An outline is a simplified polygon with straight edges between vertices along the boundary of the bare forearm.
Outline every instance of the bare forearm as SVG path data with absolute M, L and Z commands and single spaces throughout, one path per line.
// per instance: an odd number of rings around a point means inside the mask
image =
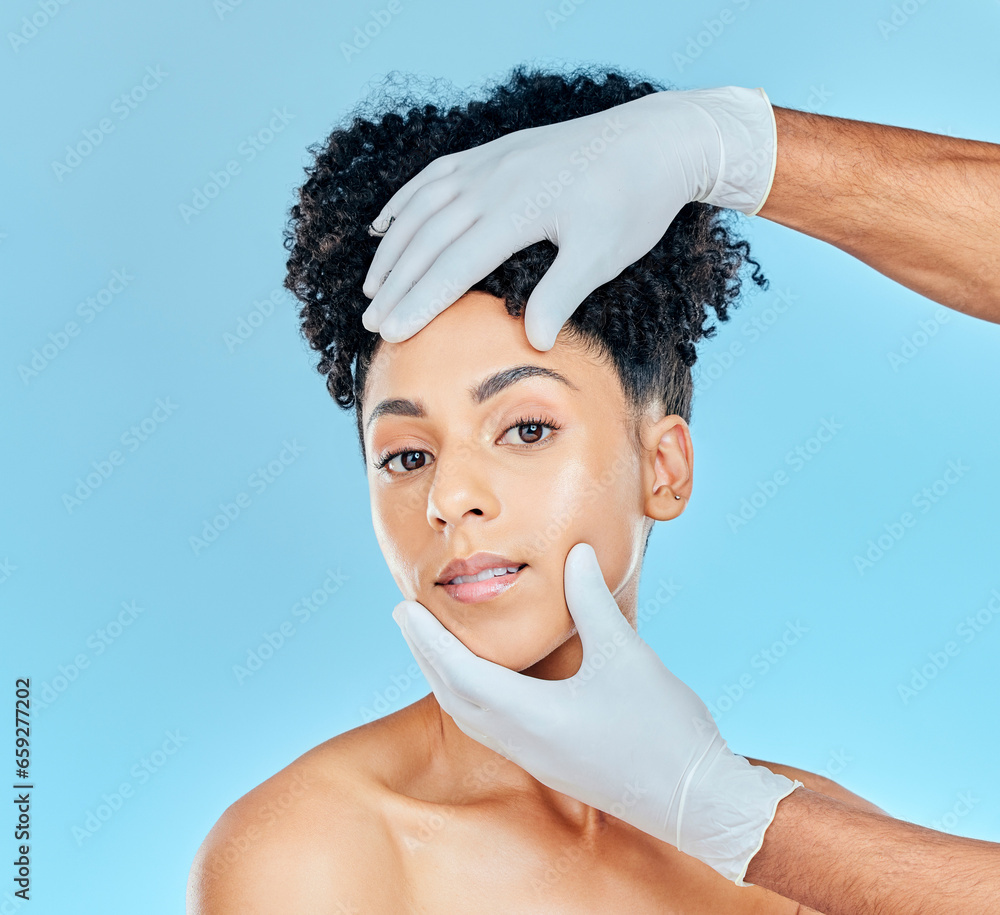
M 896 281 L 941 304 L 985 320 L 1000 322 L 1000 145 L 774 107 L 777 130 L 777 159 L 771 192 L 758 215 L 837 246 Z
M 952 915 L 956 912 L 971 915 L 996 912 L 1000 889 L 1000 845 L 945 834 L 866 811 L 804 788 L 798 788 L 778 804 L 775 818 L 765 834 L 764 844 L 747 869 L 746 882 L 757 884 L 829 915 L 854 915 L 877 912 L 881 915 Z

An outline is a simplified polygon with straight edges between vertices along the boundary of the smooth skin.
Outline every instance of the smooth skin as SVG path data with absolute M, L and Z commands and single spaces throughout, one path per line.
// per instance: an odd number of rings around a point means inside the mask
M 365 441 L 373 525 L 391 573 L 405 598 L 419 601 L 471 649 L 489 660 L 538 679 L 563 679 L 578 672 L 583 649 L 565 599 L 562 573 L 569 549 L 582 540 L 592 545 L 621 613 L 635 627 L 641 556 L 647 525 L 681 515 L 693 485 L 693 447 L 683 418 L 647 412 L 634 445 L 624 393 L 610 364 L 585 351 L 563 329 L 552 349 L 540 354 L 527 340 L 522 318 L 510 318 L 500 298 L 470 292 L 407 342 L 383 344 L 370 368 L 362 422 L 367 423 L 380 403 L 393 404 L 365 427 Z M 760 887 L 738 887 L 701 862 L 614 817 L 541 784 L 522 768 L 462 732 L 431 693 L 398 712 L 340 735 L 311 750 L 228 807 L 205 840 L 191 869 L 188 915 L 253 915 L 257 913 L 506 913 L 708 913 L 802 915 L 815 911 Z M 529 564 L 511 589 L 481 604 L 460 604 L 434 583 L 445 562 L 483 549 Z M 857 812 L 879 812 L 877 808 L 821 776 L 752 759 Z M 487 377 L 524 364 L 558 372 L 569 384 L 544 375 L 523 375 L 478 402 L 470 395 Z M 604 486 L 593 484 L 609 466 L 620 468 Z M 401 452 L 379 471 L 372 465 L 391 452 Z M 538 519 L 562 519 L 553 528 L 540 531 Z M 554 425 L 540 428 L 523 424 L 529 418 Z

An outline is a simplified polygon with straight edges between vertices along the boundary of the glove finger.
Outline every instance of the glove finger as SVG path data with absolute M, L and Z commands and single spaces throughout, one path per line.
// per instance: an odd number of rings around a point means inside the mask
M 368 228 L 369 235 L 378 235 L 385 236 L 393 223 L 393 218 L 399 215 L 418 191 L 431 182 L 446 177 L 455 171 L 456 163 L 451 155 L 441 156 L 427 164 L 421 171 L 411 178 L 388 199 Z M 365 284 L 366 288 L 368 284 L 367 278 Z
M 407 634 L 405 628 L 401 626 L 401 632 L 412 654 L 425 677 L 440 707 L 457 721 L 463 715 L 463 705 L 468 709 L 475 708 L 450 690 L 445 684 L 433 666 L 412 641 Z
M 475 655 L 455 636 L 448 630 L 420 603 L 413 601 L 403 601 L 397 608 L 401 620 L 400 627 L 411 646 L 415 646 L 431 668 L 436 680 L 451 694 L 465 704 L 456 706 L 456 710 L 462 717 L 472 720 L 477 710 L 489 710 L 493 705 L 492 696 L 503 696 L 511 686 L 505 679 L 518 676 L 508 669 Z
M 568 246 L 564 241 L 554 261 L 535 286 L 528 299 L 525 308 L 525 329 L 529 341 L 536 350 L 545 351 L 551 349 L 562 327 L 583 301 L 604 280 L 600 280 L 594 275 L 592 266 L 583 259 L 581 253 L 564 253 Z M 570 242 L 569 251 L 575 251 Z
M 452 183 L 447 181 L 434 181 L 419 188 L 407 205 L 398 210 L 392 210 L 397 215 L 379 243 L 361 288 L 364 293 L 372 299 L 363 315 L 365 326 L 371 329 L 377 326 L 375 318 L 384 318 L 407 289 L 398 290 L 404 279 L 408 282 L 419 279 L 423 271 L 412 273 L 417 266 L 412 260 L 413 254 L 410 250 L 415 237 L 426 225 L 455 199 L 456 192 Z M 434 239 L 424 235 L 423 245 Z M 445 228 L 438 222 L 438 232 Z M 402 256 L 409 253 L 411 260 Z
M 511 256 L 514 252 L 536 240 L 517 236 L 500 221 L 485 216 L 464 228 L 464 234 L 450 230 L 436 231 L 436 216 L 414 240 L 411 247 L 417 244 L 426 230 L 437 244 L 436 257 L 416 283 L 406 293 L 379 326 L 379 331 L 388 342 L 401 342 L 413 335 Z M 409 266 L 402 266 L 403 259 L 409 256 L 409 249 L 400 263 L 400 269 L 410 272 Z M 439 218 L 445 218 L 447 211 Z
M 467 722 L 459 717 L 452 716 L 456 724 L 463 733 L 507 759 L 511 759 L 509 746 L 506 741 L 492 737 L 478 730 Z
M 504 719 L 490 709 L 469 702 L 448 687 L 432 664 L 423 655 L 407 634 L 405 627 L 400 626 L 402 633 L 427 680 L 442 710 L 452 717 L 458 727 L 470 737 L 509 760 L 522 764 L 521 755 L 526 745 L 511 732 L 515 719 L 510 719 L 510 712 L 505 712 L 508 718 Z M 490 729 L 505 725 L 506 733 L 502 736 L 487 733 Z
M 408 634 L 404 624 L 400 623 L 400 630 L 412 654 L 417 662 L 442 710 L 451 716 L 457 722 L 464 721 L 477 712 L 482 713 L 482 709 L 470 703 L 450 689 L 434 666 Z
M 419 646 L 427 641 L 427 632 L 448 631 L 418 602 L 403 601 L 394 612 L 403 634 L 442 707 L 467 734 L 506 758 L 521 764 L 528 746 L 524 738 L 525 715 L 537 722 L 539 710 L 549 710 L 554 682 L 532 678 L 478 657 L 457 640 L 443 669 L 422 654 Z M 470 673 L 459 683 L 462 664 L 454 665 L 454 658 L 469 661 Z M 414 639 L 412 621 L 416 617 L 418 633 Z

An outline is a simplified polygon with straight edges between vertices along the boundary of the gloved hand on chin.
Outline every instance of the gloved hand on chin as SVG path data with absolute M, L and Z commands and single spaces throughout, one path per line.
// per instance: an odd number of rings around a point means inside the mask
M 779 801 L 802 785 L 730 752 L 707 708 L 694 692 L 672 674 L 626 620 L 607 587 L 592 546 L 580 542 L 569 551 L 565 565 L 565 598 L 583 645 L 584 658 L 578 673 L 564 680 L 536 679 L 475 656 L 419 602 L 405 600 L 392 613 L 439 703 L 464 733 L 516 763 L 544 785 L 605 811 L 707 863 L 741 887 L 750 860 L 760 848 Z

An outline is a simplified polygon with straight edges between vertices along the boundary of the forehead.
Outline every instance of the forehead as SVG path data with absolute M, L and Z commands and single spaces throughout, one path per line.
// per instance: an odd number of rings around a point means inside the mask
M 365 421 L 378 403 L 387 398 L 433 398 L 434 394 L 467 397 L 466 390 L 473 382 L 497 370 L 516 365 L 537 365 L 557 371 L 567 377 L 581 390 L 598 389 L 622 396 L 613 368 L 607 361 L 590 352 L 577 340 L 571 339 L 564 327 L 551 350 L 541 352 L 532 347 L 526 336 L 523 318 L 509 315 L 502 299 L 480 291 L 466 294 L 446 309 L 412 337 L 400 343 L 381 343 L 371 363 L 365 385 L 364 408 Z

